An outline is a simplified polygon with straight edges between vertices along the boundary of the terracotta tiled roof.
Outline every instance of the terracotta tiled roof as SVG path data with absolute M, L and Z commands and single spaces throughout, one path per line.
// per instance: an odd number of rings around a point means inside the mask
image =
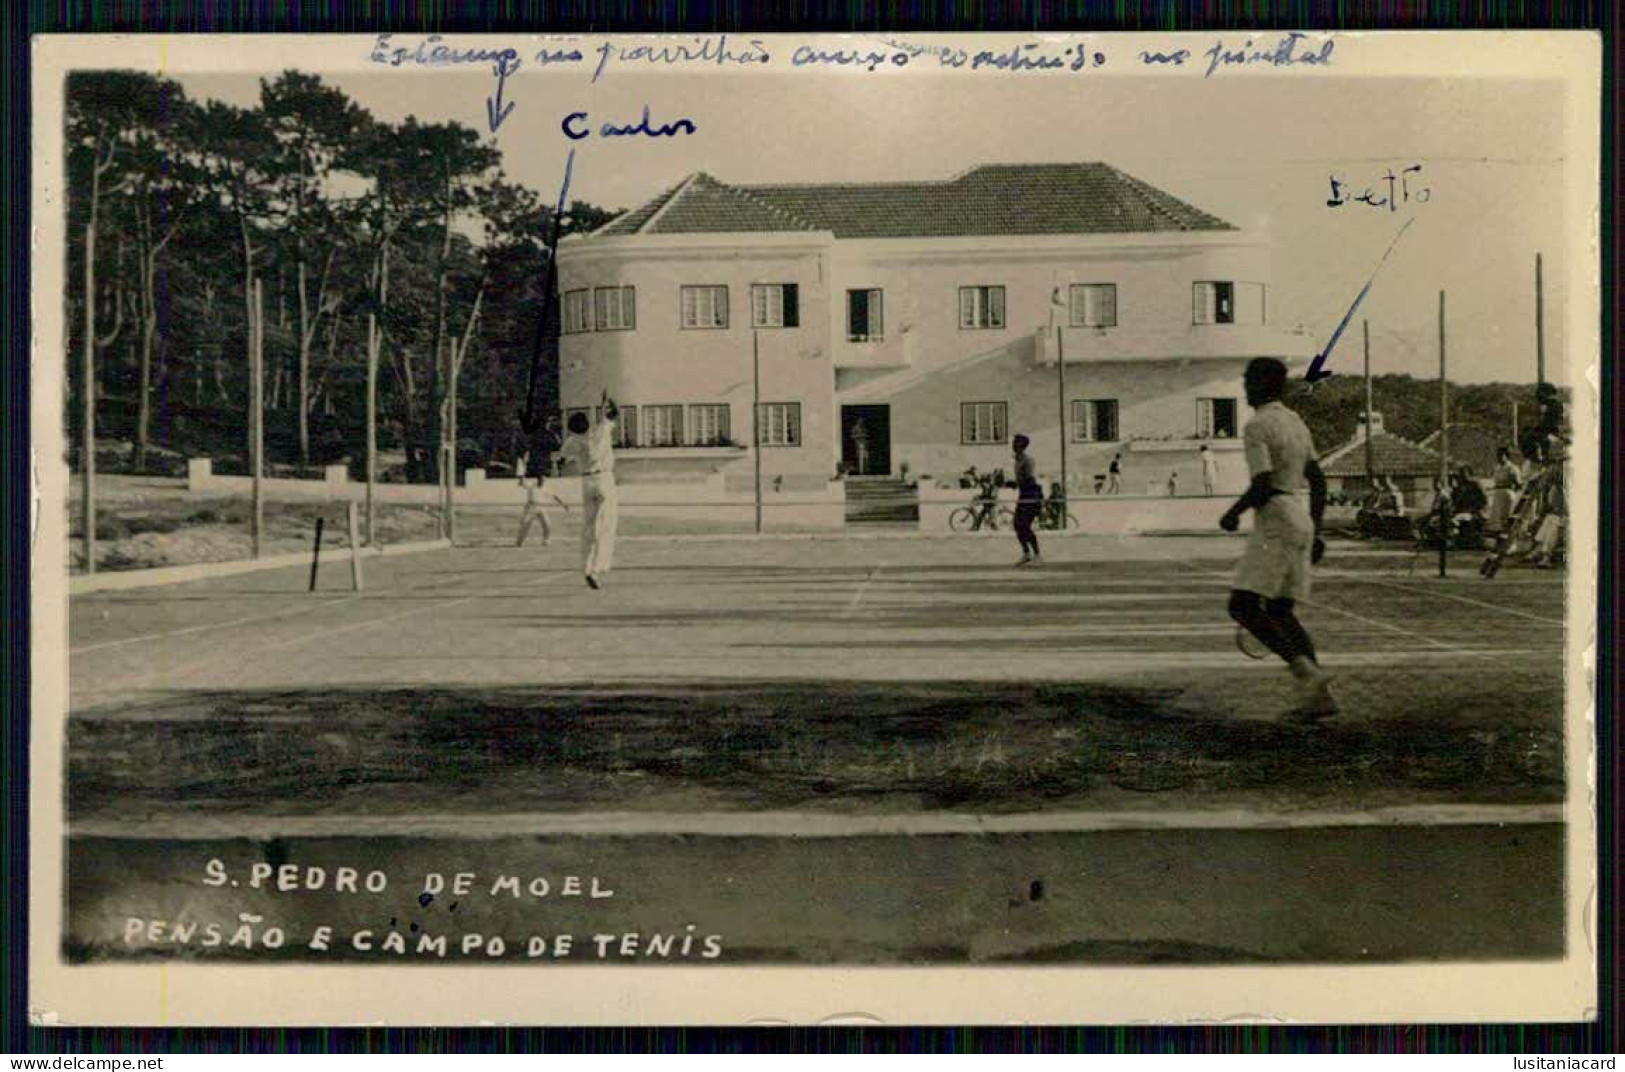
M 1372 438 L 1374 472 L 1379 475 L 1400 476 L 1430 476 L 1439 473 L 1440 458 L 1437 452 L 1405 438 L 1386 432 L 1377 432 Z M 1320 462 L 1327 477 L 1357 477 L 1366 475 L 1364 439 L 1359 436 L 1328 453 Z
M 1453 468 L 1465 465 L 1475 476 L 1487 476 L 1493 473 L 1497 462 L 1497 451 L 1505 446 L 1517 454 L 1516 447 L 1512 442 L 1510 429 L 1500 432 L 1479 426 L 1452 423 L 1449 427 L 1448 451 Z M 1436 452 L 1439 433 L 1435 431 L 1421 441 L 1421 445 Z
M 806 230 L 831 231 L 839 238 L 935 237 L 1234 230 L 1231 225 L 1104 163 L 982 165 L 947 181 L 882 183 L 726 185 L 703 173 L 597 232 L 603 235 Z
M 685 178 L 684 182 L 664 191 L 635 210 L 624 214 L 593 233 L 601 235 L 621 235 L 635 233 L 645 226 L 689 180 Z

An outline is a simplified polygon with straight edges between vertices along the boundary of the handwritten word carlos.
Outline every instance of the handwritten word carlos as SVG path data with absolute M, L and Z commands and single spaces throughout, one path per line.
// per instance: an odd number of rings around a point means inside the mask
M 1419 177 L 1414 185 L 1411 180 L 1423 170 L 1419 163 L 1403 169 L 1397 176 L 1391 168 L 1378 178 L 1375 191 L 1370 184 L 1360 194 L 1349 196 L 1347 191 L 1353 188 L 1341 175 L 1329 175 L 1330 195 L 1326 205 L 1334 208 L 1353 203 L 1364 204 L 1374 208 L 1386 208 L 1391 212 L 1396 212 L 1401 204 L 1426 203 L 1431 199 L 1431 186 L 1421 186 Z

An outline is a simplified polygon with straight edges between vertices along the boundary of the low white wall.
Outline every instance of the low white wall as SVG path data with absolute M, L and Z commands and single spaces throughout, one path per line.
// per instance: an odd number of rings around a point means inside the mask
M 755 495 L 726 491 L 720 472 L 703 481 L 675 484 L 619 483 L 618 496 L 622 516 L 629 516 L 754 525 Z M 845 522 L 844 486 L 832 480 L 820 491 L 775 492 L 769 483 L 763 488 L 763 528 L 841 528 Z M 313 501 L 365 501 L 366 484 L 349 480 L 343 466 L 333 466 L 322 481 L 263 478 L 262 487 L 267 498 Z M 526 500 L 526 489 L 516 478 L 488 479 L 483 470 L 469 470 L 454 495 L 457 506 L 510 506 L 519 510 Z M 252 477 L 215 475 L 208 459 L 192 459 L 188 465 L 188 490 L 194 493 L 243 496 L 252 494 Z M 441 500 L 441 489 L 431 485 L 379 483 L 374 486 L 374 502 L 437 505 Z M 536 496 L 544 505 L 556 499 L 577 508 L 583 499 L 581 477 L 552 477 L 545 480 Z

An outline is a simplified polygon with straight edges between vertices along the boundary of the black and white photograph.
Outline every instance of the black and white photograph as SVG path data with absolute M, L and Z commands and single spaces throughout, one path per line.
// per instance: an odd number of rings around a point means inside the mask
M 1587 33 L 1419 34 L 1216 31 L 1161 35 L 55 37 L 35 39 L 32 1000 L 39 1023 L 803 1023 L 1553 1020 L 1595 1016 L 1594 623 L 1597 598 L 1600 38 Z

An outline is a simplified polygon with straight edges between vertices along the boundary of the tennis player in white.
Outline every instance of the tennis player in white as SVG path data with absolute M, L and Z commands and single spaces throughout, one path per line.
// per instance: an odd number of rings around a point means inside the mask
M 618 501 L 614 472 L 614 428 L 619 415 L 618 408 L 605 392 L 602 400 L 599 419 L 593 422 L 582 412 L 573 413 L 568 420 L 568 434 L 560 450 L 564 460 L 582 478 L 583 526 L 583 567 L 587 586 L 597 590 L 612 566 L 618 514 Z
M 1311 435 L 1303 421 L 1281 402 L 1288 376 L 1285 364 L 1270 357 L 1251 360 L 1243 374 L 1247 400 L 1254 412 L 1244 431 L 1245 454 L 1252 478 L 1249 488 L 1219 521 L 1224 531 L 1235 531 L 1244 512 L 1255 510 L 1254 524 L 1232 584 L 1228 611 L 1234 620 L 1286 663 L 1298 683 L 1299 701 L 1294 714 L 1315 721 L 1335 714 L 1338 708 L 1310 637 L 1294 613 L 1295 604 L 1309 598 L 1310 568 L 1325 552 L 1319 535 L 1326 497 L 1326 483 L 1317 461 Z

